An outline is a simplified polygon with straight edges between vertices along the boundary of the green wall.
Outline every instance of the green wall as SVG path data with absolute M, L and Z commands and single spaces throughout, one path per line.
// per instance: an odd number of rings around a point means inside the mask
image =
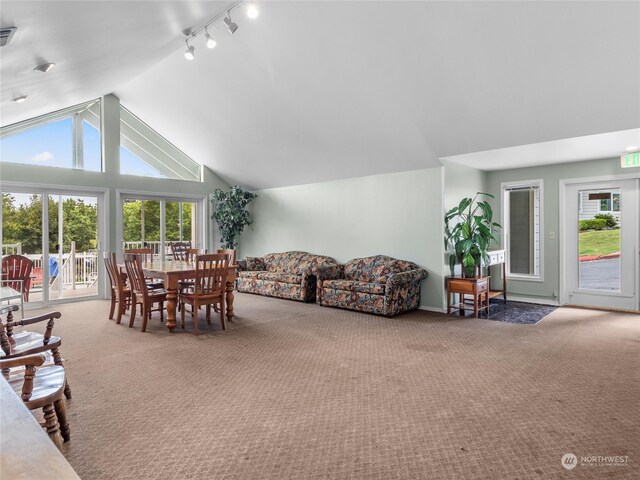
M 467 197 L 473 198 L 477 192 L 487 192 L 487 173 L 481 170 L 444 160 L 440 162 L 444 165 L 444 206 L 445 212 L 458 205 L 461 199 Z M 445 276 L 451 275 L 448 261 L 449 253 L 443 251 L 443 257 Z M 494 202 L 490 199 L 484 198 L 490 202 L 493 208 Z M 456 269 L 456 275 L 460 275 L 459 266 Z M 443 298 L 443 305 L 446 305 L 446 298 Z
M 488 191 L 496 196 L 495 209 L 499 219 L 501 214 L 501 183 L 508 182 L 542 179 L 544 183 L 543 201 L 544 265 L 544 282 L 509 280 L 508 285 L 508 292 L 518 296 L 552 302 L 559 300 L 555 295 L 559 290 L 559 183 L 561 179 L 591 178 L 634 173 L 640 173 L 637 169 L 621 169 L 620 164 L 620 158 L 616 158 L 568 163 L 527 168 L 504 170 L 487 172 Z M 556 238 L 549 238 L 554 232 Z
M 371 176 L 297 186 L 260 190 L 251 207 L 255 223 L 242 234 L 240 250 L 241 256 L 259 256 L 272 252 L 299 250 L 331 256 L 341 263 L 353 258 L 381 254 L 412 261 L 428 270 L 430 276 L 422 282 L 421 302 L 424 307 L 441 310 L 443 297 L 442 228 L 443 206 L 443 167 Z

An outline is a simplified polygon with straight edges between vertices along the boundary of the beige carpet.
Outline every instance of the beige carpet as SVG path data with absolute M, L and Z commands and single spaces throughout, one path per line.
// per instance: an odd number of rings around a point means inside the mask
M 169 334 L 155 315 L 147 334 L 107 320 L 108 302 L 98 301 L 58 306 L 63 315 L 54 330 L 63 337 L 63 352 L 74 396 L 68 405 L 73 436 L 64 453 L 83 479 L 439 479 L 640 478 L 640 397 L 639 378 L 640 316 L 561 308 L 535 326 L 452 317 L 419 311 L 391 319 L 282 300 L 239 294 L 236 301 L 237 320 L 226 332 L 214 331 L 196 338 L 188 333 Z M 614 466 L 583 463 L 570 472 L 561 467 L 561 455 L 571 452 L 577 455 L 628 455 L 628 462 Z M 204 320 L 200 330 L 210 332 Z

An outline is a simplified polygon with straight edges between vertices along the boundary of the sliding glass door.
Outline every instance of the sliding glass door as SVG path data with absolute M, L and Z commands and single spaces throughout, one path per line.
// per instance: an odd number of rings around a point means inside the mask
M 100 292 L 102 269 L 100 265 L 100 218 L 103 202 L 103 194 L 44 189 L 40 190 L 12 188 L 2 191 L 2 255 L 18 254 L 27 257 L 33 264 L 29 287 L 29 303 L 46 303 L 85 297 L 97 297 Z
M 135 248 L 151 248 L 154 252 L 154 259 L 162 261 L 171 257 L 170 244 L 177 241 L 190 241 L 194 248 L 203 248 L 204 243 L 201 216 L 201 212 L 204 208 L 204 200 L 169 198 L 140 197 L 133 194 L 122 195 L 122 251 Z

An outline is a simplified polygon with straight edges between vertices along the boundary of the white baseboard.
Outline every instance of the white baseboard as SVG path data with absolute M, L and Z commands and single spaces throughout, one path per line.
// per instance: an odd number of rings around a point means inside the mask
M 560 306 L 560 303 L 556 300 L 544 298 L 526 297 L 522 297 L 515 295 L 507 294 L 507 301 L 513 300 L 514 301 L 528 303 L 544 305 L 556 306 Z
M 418 308 L 421 310 L 429 311 L 433 312 L 442 313 L 446 313 L 446 308 L 442 308 L 432 307 L 424 305 L 420 305 Z

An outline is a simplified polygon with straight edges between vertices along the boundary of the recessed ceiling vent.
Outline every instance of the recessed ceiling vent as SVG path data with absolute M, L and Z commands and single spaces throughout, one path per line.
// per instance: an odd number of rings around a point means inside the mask
M 0 28 L 0 47 L 2 47 L 8 44 L 17 29 L 17 27 L 8 27 L 4 28 Z

